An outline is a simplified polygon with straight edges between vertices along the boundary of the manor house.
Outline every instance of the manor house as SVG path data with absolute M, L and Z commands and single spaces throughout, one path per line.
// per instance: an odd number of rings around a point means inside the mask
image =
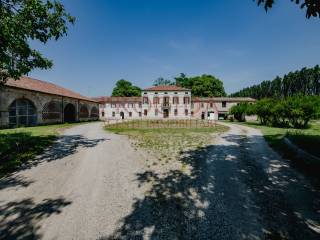
M 241 98 L 219 97 L 204 98 L 192 97 L 191 89 L 188 89 L 176 86 L 155 86 L 142 90 L 142 97 L 103 97 L 95 98 L 100 104 L 99 113 L 100 111 L 100 119 L 174 119 L 178 120 L 189 119 L 206 119 L 215 120 L 222 119 L 226 117 L 231 107 L 242 102 L 253 103 L 256 101 L 251 98 Z

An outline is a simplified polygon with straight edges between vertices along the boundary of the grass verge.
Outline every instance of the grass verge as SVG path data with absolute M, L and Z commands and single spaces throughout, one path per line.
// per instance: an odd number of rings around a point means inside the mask
M 280 128 L 260 125 L 260 123 L 256 121 L 253 122 L 249 121 L 244 123 L 234 122 L 234 123 L 260 129 L 269 145 L 282 156 L 288 159 L 295 160 L 295 163 L 307 170 L 311 172 L 316 172 L 320 167 L 320 162 L 315 163 L 311 166 L 305 163 L 304 159 L 299 159 L 292 151 L 283 141 L 286 136 L 289 139 L 296 145 L 305 151 L 315 156 L 320 157 L 320 121 L 312 121 L 307 129 Z
M 34 160 L 36 156 L 42 153 L 46 148 L 52 144 L 59 134 L 59 131 L 82 123 L 73 123 L 71 124 L 62 124 L 21 128 L 0 130 L 0 178 L 6 174 L 15 170 L 23 164 L 29 161 Z

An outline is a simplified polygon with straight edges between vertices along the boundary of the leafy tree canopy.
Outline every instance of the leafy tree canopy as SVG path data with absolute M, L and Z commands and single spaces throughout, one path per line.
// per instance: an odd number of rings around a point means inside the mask
M 166 86 L 170 85 L 174 85 L 175 83 L 168 79 L 165 79 L 161 77 L 158 78 L 154 81 L 153 86 L 161 86 L 165 85 Z
M 178 77 L 175 78 L 176 84 L 176 85 L 187 88 L 191 89 L 192 91 L 193 96 L 204 97 L 221 97 L 226 96 L 226 93 L 223 84 L 224 83 L 217 78 L 211 75 L 204 74 L 200 76 L 191 77 L 187 77 L 185 74 L 181 73 Z
M 112 96 L 121 97 L 128 97 L 137 96 L 141 96 L 141 90 L 139 87 L 132 85 L 132 83 L 126 80 L 122 79 L 118 81 L 117 81 L 116 85 L 113 90 L 112 95 Z
M 314 17 L 320 17 L 320 0 L 292 0 L 290 1 L 300 6 L 302 10 L 303 9 L 306 9 L 306 16 L 307 18 Z M 259 4 L 257 5 L 263 5 L 266 11 L 267 11 L 273 7 L 276 2 L 276 0 L 252 0 L 255 1 Z
M 64 7 L 59 1 L 25 0 L 0 0 L 0 83 L 4 83 L 9 78 L 17 79 L 21 76 L 27 74 L 32 70 L 36 68 L 47 69 L 52 67 L 52 61 L 42 56 L 40 52 L 31 48 L 30 41 L 38 41 L 45 43 L 49 40 L 54 39 L 56 40 L 67 34 L 68 27 L 68 23 L 74 23 L 75 18 L 65 11 Z

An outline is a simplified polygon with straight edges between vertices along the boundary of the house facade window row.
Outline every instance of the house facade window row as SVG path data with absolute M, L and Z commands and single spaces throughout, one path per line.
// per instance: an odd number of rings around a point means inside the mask
M 108 102 L 104 103 L 104 110 L 105 118 L 112 117 L 110 118 L 147 119 L 211 119 L 216 120 L 219 118 L 226 116 L 230 108 L 240 102 L 250 102 L 254 101 L 253 99 L 221 98 L 192 98 L 191 90 L 184 89 L 174 86 L 161 86 L 157 87 L 153 87 L 150 89 L 146 89 L 142 91 L 141 97 L 124 98 L 126 102 L 121 102 L 122 98 L 109 98 Z

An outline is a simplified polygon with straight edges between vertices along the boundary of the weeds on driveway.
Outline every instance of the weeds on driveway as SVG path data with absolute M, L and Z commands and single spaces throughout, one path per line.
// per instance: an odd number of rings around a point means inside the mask
M 132 140 L 132 144 L 135 149 L 142 148 L 155 157 L 160 161 L 167 163 L 168 161 L 176 159 L 185 151 L 193 150 L 207 146 L 214 140 L 213 135 L 226 131 L 228 128 L 224 126 L 216 124 L 205 127 L 197 127 L 201 125 L 194 123 L 188 123 L 188 125 L 184 125 L 176 121 L 172 121 L 171 125 L 167 122 L 159 128 L 159 123 L 156 128 L 154 124 L 143 121 L 139 124 L 135 124 L 122 123 L 114 125 L 106 126 L 106 129 L 117 134 L 127 135 Z M 156 162 L 152 164 L 157 164 Z

